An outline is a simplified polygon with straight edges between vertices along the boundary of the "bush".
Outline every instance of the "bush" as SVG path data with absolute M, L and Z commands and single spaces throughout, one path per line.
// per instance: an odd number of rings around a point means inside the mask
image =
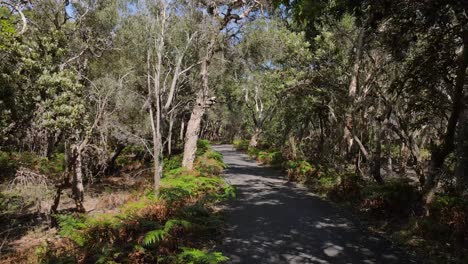
M 219 253 L 187 248 L 183 246 L 196 246 L 192 238 L 210 235 L 218 231 L 222 219 L 214 214 L 210 205 L 216 202 L 233 196 L 234 189 L 230 186 L 220 177 L 216 176 L 220 166 L 223 169 L 222 156 L 216 152 L 208 149 L 198 158 L 193 171 L 188 171 L 182 168 L 177 168 L 164 172 L 159 195 L 155 196 L 153 192 L 149 191 L 138 199 L 125 204 L 120 208 L 120 212 L 94 215 L 59 215 L 55 216 L 59 225 L 59 235 L 63 238 L 56 242 L 50 242 L 40 248 L 38 256 L 43 262 L 65 263 L 178 263 L 219 263 L 228 259 Z
M 222 255 L 222 253 L 218 252 L 209 252 L 191 248 L 183 248 L 183 251 L 178 255 L 178 259 L 179 263 L 196 264 L 200 263 L 207 264 L 214 264 L 226 262 L 226 261 L 230 259 Z
M 337 201 L 353 201 L 360 198 L 363 184 L 363 180 L 357 175 L 353 173 L 346 173 L 335 177 L 335 183 L 328 191 L 327 196 L 331 199 Z
M 276 167 L 281 167 L 284 161 L 282 154 L 280 151 L 270 151 L 272 152 L 264 151 L 260 151 L 259 153 L 258 151 L 257 161 L 258 161 L 264 164 L 269 165 Z
M 211 146 L 209 141 L 204 139 L 199 139 L 197 142 L 197 147 L 196 156 L 200 156 L 204 154 L 209 150 Z
M 24 167 L 40 174 L 46 175 L 50 178 L 58 178 L 65 169 L 65 155 L 62 153 L 55 153 L 49 158 L 40 156 L 30 152 L 6 152 L 0 151 L 0 176 L 4 176 L 1 178 L 10 178 L 14 176 L 19 167 Z
M 248 140 L 238 139 L 236 140 L 234 140 L 233 143 L 234 148 L 239 151 L 247 151 L 249 148 L 249 142 Z
M 468 239 L 468 201 L 461 197 L 455 195 L 443 194 L 438 194 L 429 206 L 429 210 L 430 214 L 422 221 L 421 230 L 423 236 L 432 238 L 433 239 L 451 239 L 458 243 L 465 243 Z
M 388 217 L 407 216 L 415 209 L 415 205 L 419 204 L 421 196 L 415 187 L 411 185 L 408 179 L 396 179 L 388 182 L 382 185 L 375 184 L 367 186 L 363 191 L 363 200 L 361 206 L 362 209 L 376 216 L 384 216 Z
M 258 148 L 254 147 L 248 147 L 247 152 L 247 153 L 249 157 L 249 158 L 253 159 L 257 159 L 258 155 L 259 155 L 260 151 Z
M 166 158 L 165 158 L 163 162 L 164 166 L 163 165 L 164 171 L 170 171 L 181 167 L 182 165 L 182 155 L 173 155 L 173 156 Z
M 307 182 L 313 175 L 315 173 L 316 173 L 314 169 L 311 164 L 306 161 L 291 161 L 291 160 L 286 163 L 286 170 L 288 175 L 288 179 L 291 181 L 295 181 L 303 183 Z
M 3 176 L 2 178 L 10 177 L 13 176 L 16 170 L 17 166 L 17 164 L 13 159 L 10 153 L 2 151 L 0 151 L 0 175 Z
M 196 158 L 194 165 L 201 174 L 208 175 L 216 175 L 216 176 L 220 175 L 225 167 L 225 165 L 222 159 L 222 155 L 221 154 L 217 152 L 212 150 L 208 150 L 202 155 Z

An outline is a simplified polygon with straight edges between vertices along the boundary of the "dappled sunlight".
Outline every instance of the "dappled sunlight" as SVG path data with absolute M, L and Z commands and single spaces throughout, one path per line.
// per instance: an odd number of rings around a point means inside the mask
M 225 161 L 229 166 L 225 171 L 227 181 L 235 186 L 237 190 L 237 198 L 229 204 L 227 211 L 227 233 L 223 243 L 219 248 L 227 256 L 231 258 L 230 263 L 412 263 L 404 254 L 393 248 L 391 244 L 383 239 L 375 237 L 360 229 L 358 222 L 353 216 L 337 208 L 315 195 L 309 193 L 305 188 L 286 181 L 281 172 L 267 167 L 258 166 L 254 161 L 247 160 L 245 155 L 232 151 L 229 145 L 214 147 L 219 151 L 223 153 Z

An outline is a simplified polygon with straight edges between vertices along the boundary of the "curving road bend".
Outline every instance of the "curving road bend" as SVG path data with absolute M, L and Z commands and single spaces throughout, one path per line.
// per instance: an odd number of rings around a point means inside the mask
M 360 228 L 358 220 L 343 210 L 335 207 L 330 203 L 321 199 L 301 186 L 287 182 L 281 172 L 270 168 L 257 165 L 255 161 L 249 160 L 246 155 L 235 151 L 231 145 L 220 145 L 212 147 L 223 154 L 224 160 L 228 167 L 225 171 L 225 179 L 237 188 L 237 198 L 229 203 L 226 216 L 227 228 L 227 233 L 222 244 L 218 249 L 230 258 L 230 263 L 260 264 L 265 263 L 365 263 L 369 264 L 406 263 L 417 263 L 402 251 L 393 247 L 391 243 Z

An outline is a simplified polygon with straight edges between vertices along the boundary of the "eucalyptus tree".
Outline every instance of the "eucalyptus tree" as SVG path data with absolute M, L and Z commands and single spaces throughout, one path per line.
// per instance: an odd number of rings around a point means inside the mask
M 238 63 L 244 66 L 234 75 L 237 76 L 244 104 L 249 114 L 249 119 L 252 126 L 252 133 L 249 146 L 256 147 L 260 135 L 263 133 L 264 127 L 275 114 L 277 109 L 282 105 L 283 99 L 287 96 L 288 90 L 297 85 L 309 69 L 309 63 L 311 58 L 308 47 L 303 34 L 289 31 L 282 22 L 274 18 L 270 19 L 262 19 L 248 25 L 244 31 L 242 36 L 242 40 L 236 47 L 239 54 Z
M 67 159 L 67 171 L 62 184 L 59 184 L 53 210 L 57 208 L 62 188 L 71 187 L 73 191 L 73 197 L 79 210 L 84 210 L 83 205 L 84 188 L 83 183 L 83 155 L 89 144 L 91 136 L 99 122 L 100 115 L 90 115 L 87 111 L 95 106 L 88 98 L 91 94 L 88 88 L 92 85 L 86 78 L 89 61 L 102 55 L 111 45 L 112 31 L 115 25 L 117 13 L 115 1 L 75 1 L 71 2 L 46 0 L 47 1 L 2 1 L 2 12 L 8 11 L 7 20 L 14 20 L 15 16 L 19 16 L 23 24 L 19 31 L 14 30 L 10 32 L 15 40 L 5 43 L 9 47 L 1 51 L 10 61 L 8 68 L 2 68 L 2 88 L 5 92 L 2 101 L 9 101 L 3 112 L 9 116 L 4 119 L 6 129 L 2 129 L 7 136 L 6 144 L 21 145 L 17 142 L 23 142 L 27 149 L 48 157 L 60 145 L 65 144 Z
M 188 122 L 185 137 L 184 154 L 182 163 L 185 168 L 192 169 L 196 151 L 201 122 L 206 110 L 214 104 L 216 99 L 213 95 L 213 90 L 210 86 L 209 80 L 209 71 L 215 69 L 210 69 L 210 65 L 215 54 L 219 49 L 225 33 L 230 34 L 233 28 L 235 33 L 238 26 L 233 25 L 238 24 L 248 21 L 249 16 L 254 16 L 263 6 L 262 1 L 250 0 L 237 0 L 233 1 L 217 0 L 215 1 L 196 1 L 200 10 L 203 10 L 202 22 L 198 25 L 201 29 L 201 36 L 204 40 L 205 44 L 200 55 L 200 66 L 199 70 L 200 82 L 200 88 L 197 92 L 195 102 L 193 106 L 190 118 Z
M 154 174 L 154 188 L 157 193 L 159 189 L 163 166 L 162 162 L 163 148 L 162 130 L 165 122 L 180 105 L 174 104 L 177 90 L 179 90 L 179 79 L 186 73 L 199 63 L 195 62 L 191 63 L 186 58 L 187 51 L 193 46 L 194 39 L 200 33 L 192 26 L 197 22 L 192 20 L 191 14 L 195 10 L 191 10 L 192 6 L 184 4 L 180 5 L 177 1 L 169 2 L 162 0 L 155 3 L 152 11 L 149 2 L 145 2 L 150 7 L 149 12 L 145 15 L 150 19 L 148 32 L 151 32 L 149 36 L 146 61 L 147 70 L 148 106 L 149 110 L 153 142 Z M 177 15 L 177 12 L 181 12 L 183 16 Z

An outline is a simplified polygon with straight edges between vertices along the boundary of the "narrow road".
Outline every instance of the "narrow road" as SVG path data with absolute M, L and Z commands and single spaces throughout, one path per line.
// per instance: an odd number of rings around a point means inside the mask
M 357 220 L 348 213 L 319 198 L 305 189 L 295 184 L 286 182 L 282 173 L 273 169 L 257 165 L 244 154 L 234 151 L 231 145 L 220 145 L 213 148 L 223 154 L 225 163 L 229 166 L 225 172 L 226 180 L 237 188 L 237 198 L 228 204 L 227 221 L 228 228 L 226 237 L 218 250 L 230 258 L 230 263 L 245 263 L 249 264 L 276 263 L 381 263 L 417 263 L 409 260 L 406 254 L 392 247 L 391 243 L 360 228 Z

